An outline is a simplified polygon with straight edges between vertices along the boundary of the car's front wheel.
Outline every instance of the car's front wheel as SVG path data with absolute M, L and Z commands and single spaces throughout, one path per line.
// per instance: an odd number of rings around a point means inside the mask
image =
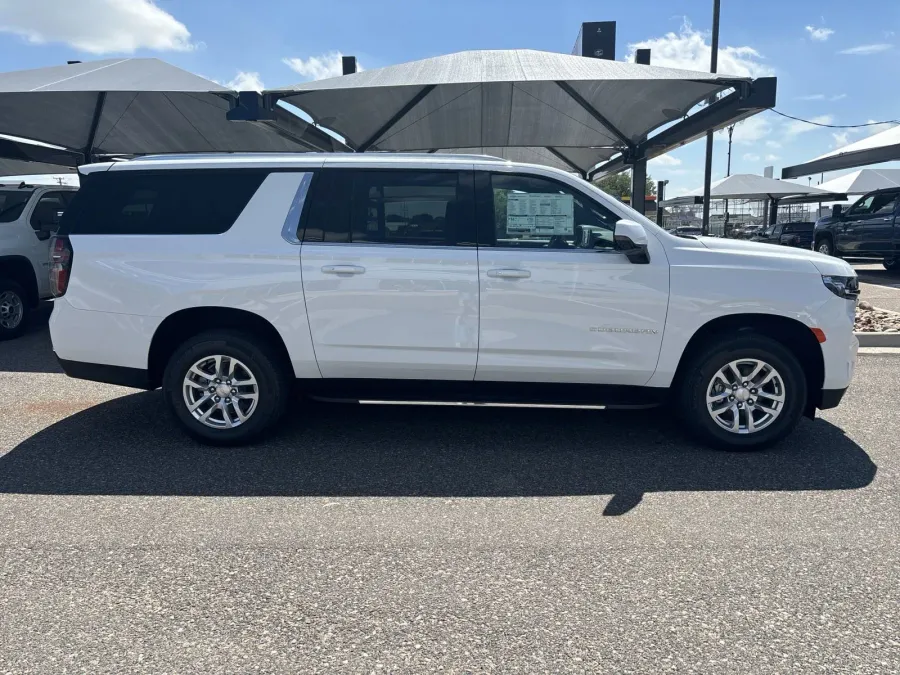
M 256 440 L 272 428 L 284 413 L 289 399 L 291 375 L 287 372 L 289 366 L 273 347 L 266 342 L 239 332 L 222 330 L 203 333 L 189 339 L 175 350 L 167 365 L 163 380 L 164 393 L 172 413 L 192 436 L 204 442 L 216 445 L 238 445 Z
M 831 256 L 834 255 L 834 251 L 831 239 L 828 237 L 821 237 L 815 241 L 815 250 L 820 253 Z
M 754 450 L 769 446 L 782 439 L 796 427 L 805 408 L 807 397 L 806 378 L 795 356 L 778 342 L 760 334 L 747 331 L 709 343 L 687 366 L 679 392 L 681 413 L 689 430 L 703 442 L 721 449 Z
M 12 281 L 0 279 L 0 341 L 19 337 L 25 330 L 29 314 L 27 297 L 23 288 L 18 284 Z

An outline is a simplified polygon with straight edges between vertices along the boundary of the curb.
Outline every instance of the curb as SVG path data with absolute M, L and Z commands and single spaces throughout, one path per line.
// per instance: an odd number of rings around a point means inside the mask
M 856 332 L 855 335 L 858 338 L 860 347 L 877 347 L 900 348 L 900 333 L 874 332 Z

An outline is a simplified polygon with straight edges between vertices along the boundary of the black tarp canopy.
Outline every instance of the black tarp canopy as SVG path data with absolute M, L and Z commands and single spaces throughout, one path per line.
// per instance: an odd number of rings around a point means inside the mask
M 0 74 L 0 133 L 48 143 L 69 150 L 61 158 L 69 165 L 103 157 L 166 153 L 205 152 L 341 150 L 342 146 L 338 141 L 284 109 L 276 108 L 271 122 L 255 124 L 235 124 L 226 120 L 226 113 L 234 104 L 238 94 L 223 86 L 154 58 L 124 58 L 79 63 Z M 0 142 L 0 155 L 17 160 L 22 157 L 5 153 Z

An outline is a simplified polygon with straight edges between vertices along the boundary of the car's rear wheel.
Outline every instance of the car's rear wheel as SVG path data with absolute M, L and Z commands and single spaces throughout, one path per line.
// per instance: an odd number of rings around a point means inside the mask
M 800 420 L 807 401 L 807 386 L 803 371 L 796 357 L 782 345 L 768 337 L 748 331 L 709 343 L 688 365 L 678 393 L 681 413 L 689 430 L 703 442 L 720 449 L 753 450 L 765 448 L 782 439 L 794 429 Z
M 18 284 L 9 280 L 0 279 L 0 341 L 16 338 L 23 334 L 26 328 L 29 315 L 29 310 L 27 296 L 23 288 Z
M 189 339 L 177 349 L 169 361 L 164 374 L 163 388 L 170 409 L 189 434 L 204 442 L 216 445 L 238 445 L 256 440 L 269 431 L 283 415 L 289 398 L 291 377 L 288 371 L 289 367 L 269 343 L 239 332 L 221 330 L 204 333 Z
M 829 237 L 821 237 L 815 240 L 815 250 L 820 253 L 831 256 L 834 255 L 834 250 L 833 246 L 832 241 Z
M 894 258 L 892 259 L 886 259 L 883 263 L 886 270 L 891 271 L 900 271 L 900 258 Z

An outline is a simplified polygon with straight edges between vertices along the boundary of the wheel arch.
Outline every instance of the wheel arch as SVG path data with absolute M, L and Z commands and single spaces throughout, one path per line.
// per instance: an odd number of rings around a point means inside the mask
M 805 375 L 807 386 L 807 400 L 803 412 L 808 416 L 812 416 L 820 403 L 825 374 L 824 356 L 820 344 L 810 328 L 798 320 L 780 315 L 766 314 L 734 314 L 715 318 L 698 328 L 686 345 L 678 365 L 672 386 L 678 388 L 685 377 L 688 365 L 709 344 L 725 335 L 731 335 L 743 331 L 752 331 L 766 336 L 778 342 L 788 349 L 797 359 Z
M 24 256 L 17 255 L 0 256 L 0 279 L 9 279 L 19 284 L 25 290 L 30 307 L 36 307 L 40 299 L 37 279 L 34 268 L 30 260 Z
M 235 330 L 252 335 L 256 338 L 264 340 L 275 349 L 288 368 L 291 363 L 288 351 L 282 336 L 272 323 L 258 314 L 247 310 L 225 307 L 204 306 L 182 309 L 166 317 L 156 330 L 151 341 L 148 354 L 148 376 L 152 388 L 160 386 L 166 365 L 177 348 L 191 337 L 210 330 L 221 329 Z

